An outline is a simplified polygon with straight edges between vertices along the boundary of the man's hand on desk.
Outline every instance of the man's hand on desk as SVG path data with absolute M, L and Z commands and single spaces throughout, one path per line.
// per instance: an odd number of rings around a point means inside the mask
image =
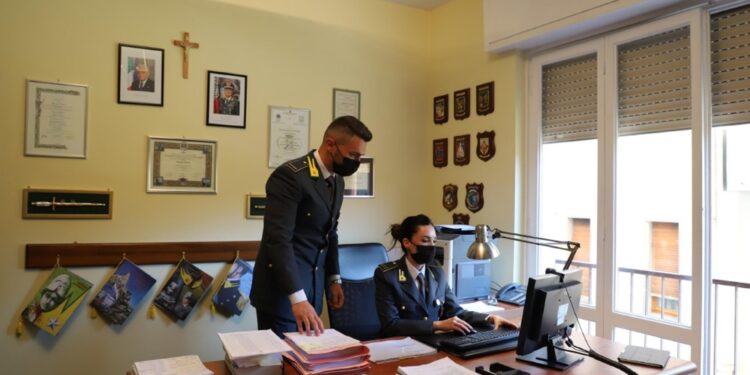
M 330 284 L 329 291 L 330 293 L 328 302 L 333 309 L 340 309 L 344 304 L 344 293 L 341 284 L 335 282 Z
M 316 336 L 322 334 L 324 330 L 323 323 L 312 306 L 308 301 L 303 301 L 293 304 L 292 305 L 292 312 L 296 321 L 299 334 L 303 334 L 303 332 L 310 336 L 312 330 Z
M 433 322 L 433 331 L 454 331 L 465 334 L 471 333 L 474 330 L 470 324 L 463 320 L 455 316 L 454 317 L 443 320 Z
M 487 316 L 487 321 L 493 324 L 494 325 L 494 329 L 498 329 L 500 326 L 504 326 L 515 329 L 519 329 L 518 325 L 497 315 L 491 314 Z

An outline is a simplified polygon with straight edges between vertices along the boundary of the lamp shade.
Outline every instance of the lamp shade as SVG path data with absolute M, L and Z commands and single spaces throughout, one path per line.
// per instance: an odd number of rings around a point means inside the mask
M 475 241 L 470 246 L 467 252 L 467 257 L 471 259 L 480 260 L 485 260 L 492 259 L 500 255 L 500 251 L 495 244 L 491 235 L 489 226 L 485 225 L 476 225 Z

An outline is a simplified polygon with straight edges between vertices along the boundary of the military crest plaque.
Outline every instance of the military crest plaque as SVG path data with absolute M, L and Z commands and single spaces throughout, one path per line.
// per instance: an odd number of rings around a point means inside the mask
M 457 207 L 457 197 L 458 185 L 448 184 L 443 186 L 443 196 L 442 201 L 443 207 L 450 211 L 451 211 Z
M 467 89 L 456 91 L 454 93 L 454 118 L 457 120 L 461 120 L 465 119 L 469 117 L 471 112 L 470 101 L 470 93 L 471 91 L 468 87 Z
M 466 135 L 456 136 L 454 138 L 454 164 L 458 166 L 468 165 L 470 161 L 470 135 Z
M 442 139 L 438 139 L 433 141 L 433 166 L 439 168 L 446 167 L 448 164 L 448 141 L 447 137 Z
M 453 220 L 453 224 L 458 224 L 469 225 L 470 223 L 470 218 L 469 214 L 454 213 L 452 216 Z
M 475 213 L 482 209 L 484 204 L 483 191 L 484 186 L 483 183 L 476 183 L 472 184 L 466 184 L 466 190 L 467 188 L 465 203 L 468 210 Z
M 434 98 L 434 108 L 433 115 L 435 124 L 442 124 L 447 122 L 449 114 L 448 99 L 448 94 L 440 96 Z
M 478 158 L 484 161 L 487 161 L 492 158 L 495 154 L 496 149 L 495 144 L 495 131 L 487 131 L 485 132 L 481 132 L 477 134 L 477 143 L 476 154 Z
M 487 115 L 494 112 L 494 81 L 476 86 L 477 96 L 477 115 Z

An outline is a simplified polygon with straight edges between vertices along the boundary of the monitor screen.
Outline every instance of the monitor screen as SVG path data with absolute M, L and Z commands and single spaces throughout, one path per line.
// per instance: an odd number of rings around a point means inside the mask
M 582 273 L 580 269 L 563 271 L 556 274 L 546 274 L 529 278 L 517 349 L 518 359 L 553 368 L 562 369 L 569 367 L 582 360 L 578 357 L 553 348 L 562 346 L 562 337 L 566 336 L 566 330 L 572 327 L 575 322 L 574 309 L 578 309 L 582 287 L 580 282 Z M 551 352 L 554 358 L 548 358 Z

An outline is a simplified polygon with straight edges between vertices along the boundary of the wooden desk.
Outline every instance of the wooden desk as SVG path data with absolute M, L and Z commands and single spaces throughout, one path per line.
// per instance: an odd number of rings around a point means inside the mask
M 429 363 L 447 356 L 459 364 L 472 370 L 477 366 L 483 366 L 487 370 L 492 362 L 498 362 L 517 369 L 521 369 L 531 374 L 595 374 L 599 375 L 614 374 L 623 374 L 621 371 L 588 357 L 578 364 L 567 371 L 563 372 L 539 367 L 515 360 L 516 354 L 514 350 L 471 359 L 465 360 L 440 352 L 433 355 L 375 364 L 369 374 L 376 375 L 391 375 L 395 374 L 399 366 L 411 366 Z M 691 362 L 675 358 L 671 358 L 664 370 L 635 365 L 627 365 L 640 375 L 659 374 L 671 375 L 676 374 L 694 374 L 698 373 L 696 366 Z M 615 359 L 624 350 L 624 345 L 599 337 L 588 337 L 589 342 L 595 351 L 610 358 Z M 222 360 L 204 363 L 217 375 L 232 375 Z M 290 365 L 284 365 L 284 375 L 296 375 L 297 373 Z M 580 346 L 586 346 L 581 337 L 574 337 L 574 341 Z
M 523 370 L 531 374 L 594 374 L 598 375 L 615 374 L 623 374 L 620 370 L 588 357 L 567 371 L 561 372 L 556 370 L 539 367 L 516 360 L 516 351 L 509 351 L 466 360 L 441 352 L 433 355 L 375 364 L 369 374 L 376 375 L 391 375 L 395 374 L 399 366 L 411 366 L 429 363 L 447 356 L 453 359 L 457 363 L 472 370 L 477 366 L 483 366 L 487 370 L 492 362 L 499 362 L 510 367 Z M 684 374 L 698 374 L 697 367 L 691 362 L 671 357 L 665 370 L 629 364 L 627 365 L 640 375 L 661 374 L 667 375 Z M 588 336 L 588 341 L 595 351 L 609 358 L 614 359 L 623 351 L 625 346 L 600 337 Z M 523 308 L 502 304 L 506 309 L 498 314 L 508 319 L 520 324 Z M 232 375 L 223 361 L 205 362 L 205 365 L 217 375 Z M 585 347 L 585 343 L 577 330 L 572 337 L 577 346 Z M 284 365 L 284 375 L 296 375 L 297 373 L 290 365 Z

